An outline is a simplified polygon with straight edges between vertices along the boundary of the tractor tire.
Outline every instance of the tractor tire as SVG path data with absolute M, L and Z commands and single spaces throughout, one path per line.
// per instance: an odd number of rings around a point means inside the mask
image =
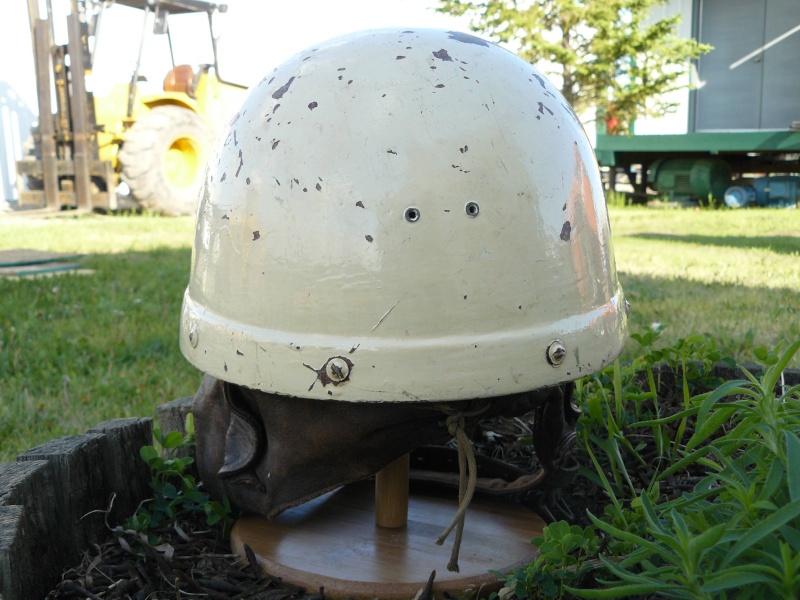
M 131 195 L 138 206 L 159 213 L 172 216 L 195 214 L 207 156 L 214 137 L 212 132 L 199 115 L 188 109 L 179 106 L 165 105 L 155 107 L 135 122 L 128 132 L 118 155 L 123 181 L 129 186 Z

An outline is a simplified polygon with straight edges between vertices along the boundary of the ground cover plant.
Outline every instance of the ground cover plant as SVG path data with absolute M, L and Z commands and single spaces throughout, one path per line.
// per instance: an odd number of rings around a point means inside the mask
M 193 394 L 199 384 L 199 374 L 183 359 L 178 348 L 178 319 L 183 292 L 188 280 L 193 229 L 193 218 L 165 218 L 143 215 L 125 217 L 96 215 L 76 218 L 29 219 L 0 218 L 0 249 L 25 248 L 85 253 L 82 264 L 95 274 L 19 281 L 0 280 L 0 461 L 12 460 L 16 454 L 60 435 L 82 432 L 97 423 L 113 417 L 154 415 L 156 405 Z M 709 334 L 724 352 L 745 363 L 755 361 L 753 349 L 800 338 L 800 210 L 675 210 L 638 207 L 610 207 L 610 218 L 620 280 L 632 305 L 631 330 L 647 330 L 654 322 L 667 325 L 657 344 L 667 345 L 696 333 Z M 638 345 L 631 340 L 622 355 L 623 362 L 633 360 Z M 796 357 L 789 366 L 800 366 Z
M 784 348 L 755 350 L 761 371 L 756 375 L 742 368 L 740 378 L 721 380 L 711 368 L 723 358 L 712 339 L 697 335 L 659 351 L 654 348 L 658 330 L 633 336 L 642 352 L 630 365 L 617 364 L 579 383 L 577 398 L 585 416 L 579 421 L 578 453 L 584 466 L 576 486 L 589 485 L 588 526 L 571 525 L 564 521 L 553 523 L 533 543 L 541 548 L 541 555 L 526 567 L 500 574 L 506 580 L 500 598 L 748 598 L 798 598 L 800 589 L 800 385 L 786 385 L 783 371 L 800 347 L 800 340 Z

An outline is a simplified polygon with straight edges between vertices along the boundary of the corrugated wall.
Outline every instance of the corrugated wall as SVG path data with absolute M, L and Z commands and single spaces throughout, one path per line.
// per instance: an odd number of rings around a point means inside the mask
M 696 92 L 691 131 L 787 130 L 792 121 L 800 120 L 800 78 L 797 73 L 800 62 L 800 0 L 699 0 L 700 18 L 697 27 L 700 41 L 713 45 L 715 49 L 699 59 L 698 70 L 699 88 Z

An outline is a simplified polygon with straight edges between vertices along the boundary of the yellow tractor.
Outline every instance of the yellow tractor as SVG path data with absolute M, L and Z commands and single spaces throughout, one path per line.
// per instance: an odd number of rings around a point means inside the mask
M 27 156 L 17 163 L 20 207 L 102 209 L 142 208 L 169 215 L 194 213 L 208 150 L 225 120 L 243 98 L 246 87 L 226 81 L 220 76 L 214 27 L 214 14 L 227 12 L 227 5 L 199 0 L 70 0 L 70 13 L 66 16 L 68 44 L 55 45 L 52 0 L 46 0 L 47 19 L 39 18 L 39 0 L 28 0 L 36 69 L 40 124 L 33 130 Z M 103 13 L 115 4 L 143 11 L 142 28 L 137 58 L 129 81 L 116 83 L 101 93 L 88 90 Z M 206 13 L 214 64 L 176 64 L 169 17 L 189 13 Z M 143 91 L 142 61 L 148 41 L 155 35 L 166 36 L 172 65 L 158 90 Z

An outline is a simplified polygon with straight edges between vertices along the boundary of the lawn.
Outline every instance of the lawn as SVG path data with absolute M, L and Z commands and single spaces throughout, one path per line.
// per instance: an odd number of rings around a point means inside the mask
M 685 338 L 696 333 L 707 334 L 718 342 L 724 350 L 740 361 L 753 361 L 753 347 L 774 345 L 782 340 L 791 341 L 800 338 L 800 210 L 695 210 L 660 208 L 612 208 L 610 214 L 617 266 L 621 282 L 632 305 L 631 330 L 637 331 L 656 323 L 665 324 L 664 339 Z M 630 341 L 622 358 L 631 358 L 637 347 Z
M 98 422 L 114 417 L 154 415 L 157 405 L 195 393 L 201 375 L 183 359 L 178 348 L 178 314 L 189 271 L 193 225 L 192 218 L 98 217 L 31 219 L 7 218 L 0 220 L 0 249 L 23 248 L 85 253 L 82 265 L 95 274 L 0 282 L 0 461 L 12 460 L 17 453 L 60 435 L 82 432 Z M 656 323 L 667 325 L 661 337 L 666 344 L 695 333 L 707 333 L 741 362 L 753 361 L 752 349 L 800 338 L 800 210 L 758 210 L 726 211 L 611 207 L 610 212 L 619 276 L 632 306 L 632 331 L 639 331 Z M 630 341 L 622 359 L 634 357 L 637 344 Z
M 9 220 L 0 223 L 0 249 L 27 248 L 86 253 L 81 266 L 96 271 L 91 275 L 67 275 L 51 278 L 15 281 L 0 280 L 0 421 L 0 461 L 8 461 L 21 451 L 63 434 L 81 433 L 93 424 L 110 418 L 130 416 L 153 416 L 157 405 L 193 394 L 199 383 L 199 373 L 184 360 L 178 348 L 178 316 L 183 291 L 187 285 L 193 222 L 190 218 L 173 219 L 146 217 L 127 218 L 96 216 L 81 219 Z

